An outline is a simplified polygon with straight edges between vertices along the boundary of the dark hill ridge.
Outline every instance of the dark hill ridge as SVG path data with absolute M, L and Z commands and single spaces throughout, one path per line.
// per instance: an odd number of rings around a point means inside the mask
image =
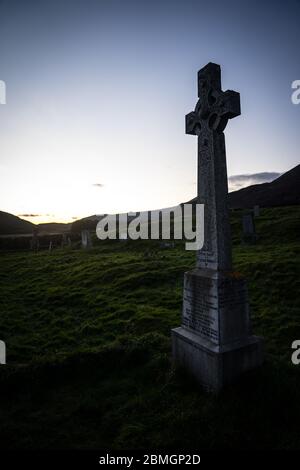
M 255 205 L 258 205 L 262 207 L 276 207 L 298 205 L 300 204 L 300 165 L 297 166 L 288 171 L 270 183 L 265 183 L 252 185 L 230 193 L 228 195 L 228 205 L 230 209 L 242 209 L 251 208 Z M 188 202 L 195 202 L 197 198 L 194 198 Z
M 102 216 L 93 215 L 88 217 L 87 217 L 74 221 L 71 225 L 71 231 L 75 233 L 85 229 L 93 231 L 95 230 L 98 222 L 102 217 Z
M 69 232 L 71 228 L 72 224 L 73 223 L 57 223 L 54 222 L 50 223 L 41 223 L 37 225 L 39 234 L 46 234 L 53 233 L 55 234 Z
M 32 234 L 34 228 L 38 228 L 38 232 L 40 235 L 54 233 L 62 233 L 70 231 L 72 223 L 62 224 L 64 223 L 44 223 L 36 225 L 28 221 L 22 219 L 14 215 L 4 212 L 0 211 L 0 235 L 19 235 Z
M 273 181 L 269 183 L 256 184 L 230 193 L 228 195 L 228 204 L 230 209 L 236 209 L 253 208 L 254 205 L 258 205 L 261 207 L 276 207 L 298 205 L 300 204 L 300 165 L 298 165 Z M 95 230 L 98 221 L 101 217 L 94 215 L 93 216 L 78 220 L 72 224 L 72 231 L 76 232 L 82 230 L 82 229 Z M 194 198 L 188 202 L 195 202 L 197 198 Z
M 282 175 L 275 180 L 269 183 L 257 184 L 229 193 L 228 198 L 229 204 L 229 208 L 234 209 L 252 208 L 255 204 L 264 207 L 275 207 L 296 205 L 300 205 L 300 165 L 298 165 Z M 72 224 L 55 224 L 55 223 L 35 225 L 18 217 L 8 213 L 0 211 L 0 235 L 15 234 L 31 234 L 34 227 L 38 227 L 41 233 L 61 233 L 66 231 L 79 232 L 83 229 L 94 230 L 98 221 L 102 216 L 95 215 L 78 220 Z M 195 198 L 188 202 L 195 202 Z
M 11 214 L 4 212 L 0 211 L 0 234 L 4 235 L 11 234 L 28 234 L 32 233 L 34 225 L 31 223 Z
M 234 209 L 239 208 L 250 208 L 256 205 L 263 207 L 273 207 L 286 206 L 300 204 L 300 165 L 298 165 L 282 175 L 270 183 L 257 184 L 229 193 L 228 197 L 229 199 L 229 207 Z

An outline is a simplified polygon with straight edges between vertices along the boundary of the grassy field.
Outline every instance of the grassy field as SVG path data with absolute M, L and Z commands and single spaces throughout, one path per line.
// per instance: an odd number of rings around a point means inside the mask
M 182 370 L 174 368 L 171 361 L 170 329 L 180 325 L 183 273 L 195 265 L 195 253 L 185 251 L 180 241 L 174 249 L 162 249 L 157 242 L 102 242 L 90 250 L 58 249 L 51 252 L 1 252 L 0 257 L 0 338 L 6 342 L 8 365 L 0 367 L 0 447 L 5 448 L 132 448 L 160 447 L 205 449 L 218 448 L 300 448 L 300 399 L 300 367 L 291 364 L 291 342 L 300 338 L 299 289 L 299 260 L 300 206 L 287 208 L 264 209 L 256 222 L 259 239 L 255 245 L 241 244 L 241 212 L 232 212 L 232 228 L 234 267 L 247 276 L 254 333 L 264 336 L 266 345 L 266 361 L 262 368 L 244 375 L 240 380 L 217 396 L 208 395 Z

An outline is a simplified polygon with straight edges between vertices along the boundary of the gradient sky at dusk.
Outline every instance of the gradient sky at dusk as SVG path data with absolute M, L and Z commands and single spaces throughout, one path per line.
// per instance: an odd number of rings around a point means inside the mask
M 228 175 L 240 175 L 267 172 L 282 173 L 299 163 L 298 147 L 299 143 L 300 107 L 291 103 L 291 82 L 300 78 L 299 42 L 300 1 L 275 2 L 199 1 L 68 0 L 0 1 L 0 79 L 7 83 L 7 105 L 0 105 L 0 209 L 15 214 L 40 214 L 31 221 L 61 220 L 66 221 L 96 213 L 151 209 L 171 206 L 196 196 L 196 137 L 185 135 L 184 116 L 195 107 L 197 96 L 196 72 L 209 61 L 222 65 L 223 89 L 233 89 L 241 93 L 242 116 L 229 122 L 226 132 Z

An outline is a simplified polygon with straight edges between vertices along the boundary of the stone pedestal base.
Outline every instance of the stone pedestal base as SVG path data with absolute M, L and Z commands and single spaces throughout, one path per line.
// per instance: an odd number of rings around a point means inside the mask
M 208 391 L 218 392 L 223 386 L 231 382 L 242 373 L 261 365 L 263 361 L 263 343 L 262 339 L 256 336 L 250 336 L 240 341 L 237 341 L 221 346 L 215 344 L 202 338 L 197 334 L 190 331 L 185 328 L 180 327 L 172 330 L 172 338 L 173 356 L 174 360 L 186 368 L 202 385 Z

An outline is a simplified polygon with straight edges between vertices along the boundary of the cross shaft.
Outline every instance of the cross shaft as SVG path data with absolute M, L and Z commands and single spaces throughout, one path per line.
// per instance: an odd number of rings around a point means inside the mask
M 240 115 L 240 94 L 231 90 L 223 92 L 221 88 L 221 74 L 220 65 L 209 63 L 198 72 L 198 101 L 194 111 L 186 115 L 186 134 L 198 135 L 198 181 L 197 202 L 204 205 L 204 246 L 197 254 L 197 267 L 218 270 L 230 271 L 232 267 L 229 217 L 227 207 L 228 184 L 227 179 L 225 140 L 223 131 L 227 124 L 228 120 Z

